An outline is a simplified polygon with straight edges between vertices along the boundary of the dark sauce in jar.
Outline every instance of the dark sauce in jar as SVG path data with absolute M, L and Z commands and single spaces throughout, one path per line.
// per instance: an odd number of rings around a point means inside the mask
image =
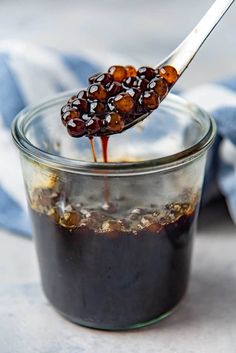
M 36 194 L 34 205 L 30 207 L 43 287 L 46 295 L 54 307 L 63 315 L 72 321 L 86 326 L 107 329 L 115 329 L 128 328 L 153 320 L 167 314 L 179 303 L 185 292 L 188 281 L 193 237 L 198 206 L 198 202 L 166 205 L 162 211 L 158 210 L 134 209 L 121 219 L 110 219 L 106 212 L 90 210 L 85 214 L 76 210 L 72 203 L 62 214 L 57 208 L 57 199 L 52 191 L 39 189 Z

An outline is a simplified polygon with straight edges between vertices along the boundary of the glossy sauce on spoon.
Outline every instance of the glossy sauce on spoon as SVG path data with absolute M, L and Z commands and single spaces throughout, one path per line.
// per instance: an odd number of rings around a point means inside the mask
M 177 71 L 171 66 L 167 65 L 157 69 L 145 66 L 141 67 L 137 70 L 132 66 L 123 66 L 117 65 L 109 67 L 108 72 L 94 75 L 88 79 L 90 84 L 86 90 L 79 91 L 77 95 L 70 98 L 66 104 L 61 108 L 61 118 L 63 123 L 66 127 L 69 134 L 73 137 L 80 137 L 85 136 L 89 137 L 94 162 L 97 161 L 92 137 L 96 136 L 100 136 L 102 141 L 103 161 L 107 163 L 107 147 L 108 139 L 110 135 L 119 133 L 136 124 L 140 118 L 144 117 L 149 114 L 158 107 L 160 103 L 166 96 L 171 88 L 178 79 Z

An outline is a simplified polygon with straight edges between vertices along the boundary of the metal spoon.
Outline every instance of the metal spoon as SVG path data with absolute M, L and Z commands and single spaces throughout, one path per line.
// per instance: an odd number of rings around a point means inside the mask
M 216 0 L 200 21 L 196 26 L 190 33 L 172 53 L 156 66 L 156 68 L 162 67 L 166 65 L 170 65 L 174 67 L 178 72 L 179 78 L 191 62 L 198 51 L 207 38 L 224 15 L 235 0 Z M 122 132 L 127 129 L 138 123 L 148 117 L 151 113 L 151 112 L 140 116 L 136 119 L 126 125 L 122 131 Z

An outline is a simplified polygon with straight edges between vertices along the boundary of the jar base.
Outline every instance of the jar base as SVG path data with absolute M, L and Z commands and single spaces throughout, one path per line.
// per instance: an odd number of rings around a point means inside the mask
M 115 327 L 103 325 L 99 326 L 100 325 L 92 322 L 88 322 L 83 320 L 76 319 L 71 316 L 66 314 L 57 309 L 57 308 L 53 307 L 58 314 L 63 317 L 67 320 L 75 324 L 88 328 L 106 331 L 123 331 L 130 330 L 139 329 L 143 328 L 147 326 L 153 325 L 161 321 L 170 316 L 174 312 L 175 312 L 180 303 L 177 304 L 177 305 L 170 310 L 150 320 L 149 320 L 135 324 L 131 324 L 123 327 Z

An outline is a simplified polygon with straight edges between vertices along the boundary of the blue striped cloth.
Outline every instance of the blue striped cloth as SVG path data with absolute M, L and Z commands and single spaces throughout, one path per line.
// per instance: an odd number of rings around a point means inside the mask
M 110 64 L 116 62 L 125 63 L 126 59 L 107 57 L 92 62 L 88 58 L 81 55 L 67 55 L 48 49 L 22 43 L 15 43 L 4 47 L 0 45 L 0 170 L 0 227 L 24 236 L 31 237 L 31 226 L 27 215 L 24 189 L 19 160 L 17 151 L 12 142 L 10 131 L 11 123 L 16 114 L 28 104 L 33 104 L 46 97 L 65 90 L 86 86 L 88 76 L 105 68 Z M 214 147 L 210 153 L 207 167 L 206 180 L 206 188 L 205 198 L 212 198 L 218 190 L 225 196 L 232 218 L 236 223 L 236 78 L 218 83 L 205 85 L 182 94 L 189 100 L 196 103 L 212 113 L 218 125 L 218 136 Z

